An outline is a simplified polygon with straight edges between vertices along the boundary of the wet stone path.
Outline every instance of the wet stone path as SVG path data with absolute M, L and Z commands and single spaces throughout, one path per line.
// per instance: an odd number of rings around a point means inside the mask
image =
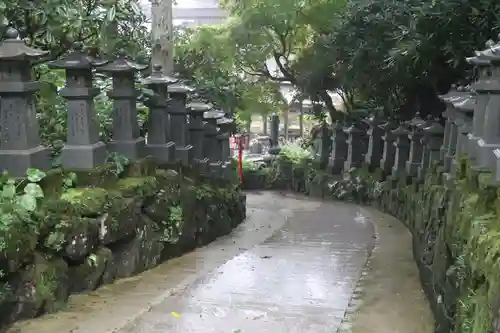
M 263 242 L 233 258 L 179 294 L 170 297 L 120 332 L 140 333 L 167 332 L 258 332 L 262 333 L 325 332 L 335 332 L 345 314 L 350 299 L 372 247 L 373 227 L 360 216 L 356 206 L 341 204 L 310 202 L 310 207 L 306 207 L 308 200 L 283 197 L 280 203 L 290 209 L 285 225 Z M 251 206 L 254 199 L 251 195 L 248 202 Z M 297 205 L 297 201 L 302 201 L 302 205 Z M 302 208 L 297 211 L 293 207 Z
M 369 212 L 361 207 L 344 203 L 325 202 L 292 195 L 267 192 L 248 193 L 247 202 L 247 220 L 230 234 L 179 258 L 174 259 L 138 276 L 118 281 L 89 294 L 72 296 L 67 308 L 60 312 L 15 325 L 8 333 L 36 333 L 40 332 L 63 333 L 210 333 L 267 333 L 337 333 L 345 316 L 357 285 L 376 241 L 373 221 Z M 393 298 L 384 296 L 393 293 L 405 298 L 405 290 L 414 290 L 420 298 L 418 275 L 411 258 L 411 243 L 408 232 L 396 221 L 390 226 L 376 229 L 389 232 L 392 248 L 378 252 L 381 256 L 374 267 L 375 276 L 403 277 L 382 280 L 378 278 L 369 283 L 375 294 L 367 296 L 372 305 L 364 310 L 364 318 L 379 318 L 388 323 L 387 316 L 378 316 L 393 304 Z M 389 330 L 386 325 L 370 333 L 399 333 L 406 324 L 406 314 L 414 312 L 410 301 L 408 308 L 397 315 L 402 325 Z M 400 246 L 396 239 L 401 239 L 407 249 L 404 260 L 409 268 L 398 275 L 391 267 L 401 260 Z M 424 315 L 417 318 L 421 322 L 431 322 L 431 316 L 426 310 Z M 394 291 L 394 285 L 407 286 Z M 414 332 L 425 333 L 431 330 L 418 330 Z M 376 221 L 383 221 L 385 217 L 376 217 Z M 423 297 L 419 304 L 426 307 Z M 411 289 L 406 281 L 412 280 Z M 365 333 L 360 329 L 352 333 Z

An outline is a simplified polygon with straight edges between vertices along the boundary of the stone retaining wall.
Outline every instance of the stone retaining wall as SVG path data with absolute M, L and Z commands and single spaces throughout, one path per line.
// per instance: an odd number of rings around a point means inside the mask
M 0 328 L 16 320 L 33 318 L 47 312 L 52 312 L 64 307 L 69 294 L 91 291 L 114 280 L 131 276 L 152 268 L 164 261 L 212 241 L 217 237 L 228 233 L 245 218 L 245 196 L 234 183 L 199 178 L 196 170 L 185 169 L 181 171 L 158 167 L 143 161 L 130 167 L 118 177 L 105 167 L 89 173 L 78 173 L 78 187 L 66 188 L 60 185 L 68 173 L 53 172 L 44 180 L 42 186 L 48 194 L 34 217 L 37 228 L 20 219 L 14 222 L 19 226 L 5 234 L 0 234 L 5 250 L 0 253 L 0 267 L 4 270 L 0 280 Z

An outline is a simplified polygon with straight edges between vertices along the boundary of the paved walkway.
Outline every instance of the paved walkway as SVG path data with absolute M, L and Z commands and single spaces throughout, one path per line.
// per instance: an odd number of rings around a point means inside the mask
M 249 219 L 230 235 L 196 251 L 162 265 L 135 278 L 124 280 L 90 294 L 73 297 L 68 310 L 18 325 L 11 332 L 91 333 L 102 332 L 128 333 L 207 332 L 228 333 L 237 332 L 282 333 L 306 332 L 315 333 L 333 333 L 340 327 L 358 282 L 375 243 L 374 228 L 368 212 L 358 206 L 342 203 L 322 202 L 294 196 L 263 192 L 248 195 Z M 387 333 L 391 331 L 378 331 L 373 333 Z

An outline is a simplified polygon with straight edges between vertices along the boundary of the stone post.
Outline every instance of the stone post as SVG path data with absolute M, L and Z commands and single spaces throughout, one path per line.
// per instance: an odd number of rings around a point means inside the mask
M 230 144 L 229 140 L 230 134 L 233 130 L 233 120 L 229 118 L 223 117 L 217 120 L 217 125 L 219 128 L 219 134 L 217 138 L 219 142 L 219 146 L 221 147 L 222 167 L 222 175 L 226 178 L 231 178 L 232 174 L 231 166 L 232 164 L 231 160 L 232 158 L 230 150 Z
M 369 166 L 372 170 L 376 169 L 380 167 L 380 163 L 383 153 L 383 142 L 382 138 L 383 132 L 379 126 L 381 121 L 374 116 L 373 116 L 365 120 L 365 121 L 370 127 L 367 133 L 369 137 L 369 141 L 367 153 L 365 156 L 365 161 Z
M 459 98 L 461 93 L 456 90 L 456 85 L 452 85 L 452 86 L 449 92 L 443 95 L 437 96 L 446 104 L 446 109 L 442 115 L 445 119 L 445 130 L 443 144 L 441 148 L 440 154 L 440 158 L 444 164 L 445 157 L 447 153 L 450 140 L 451 118 L 452 113 L 453 115 L 453 110 L 449 110 L 453 108 L 452 100 Z
M 327 123 L 325 122 L 324 121 L 321 127 L 320 137 L 319 158 L 319 167 L 321 170 L 325 170 L 328 166 L 329 156 L 331 148 L 331 137 L 329 133 L 329 129 Z
M 425 147 L 421 166 L 419 169 L 419 179 L 423 179 L 427 170 L 435 163 L 439 161 L 440 155 L 440 149 L 443 141 L 444 133 L 444 128 L 439 124 L 439 120 L 436 118 L 430 126 L 423 129 L 424 133 L 423 140 Z
M 99 125 L 97 121 L 94 106 L 94 97 L 99 94 L 100 90 L 93 86 L 93 67 L 104 65 L 106 61 L 99 61 L 89 56 L 83 52 L 83 46 L 79 43 L 75 43 L 73 52 L 67 56 L 49 63 L 49 68 L 60 69 L 64 69 L 66 73 L 66 86 L 60 91 L 60 95 L 67 100 L 68 114 L 68 122 L 67 141 L 62 151 L 62 164 L 63 168 L 75 169 L 91 169 L 105 163 L 107 156 L 106 144 L 99 140 Z
M 347 139 L 348 148 L 347 155 L 347 159 L 344 164 L 344 170 L 347 171 L 353 168 L 358 168 L 362 166 L 364 161 L 365 148 L 363 142 L 364 144 L 364 139 L 365 133 L 360 129 L 354 125 L 353 125 L 348 128 L 344 130 L 348 138 Z
M 399 176 L 405 169 L 406 163 L 409 159 L 410 143 L 408 136 L 410 132 L 401 124 L 400 126 L 391 132 L 394 137 L 394 145 L 396 149 L 396 153 L 393 167 L 392 168 L 392 176 L 395 177 Z
M 278 155 L 280 151 L 279 142 L 279 125 L 280 121 L 279 116 L 275 113 L 273 113 L 270 118 L 271 118 L 270 134 L 271 138 L 271 146 L 269 150 L 269 154 L 274 155 Z
M 347 139 L 341 123 L 337 122 L 333 128 L 332 143 L 332 149 L 331 154 L 329 158 L 328 167 L 329 171 L 333 174 L 341 174 L 344 166 L 344 164 L 347 154 L 348 147 L 347 146 Z
M 27 169 L 32 168 L 43 170 L 49 169 L 49 150 L 40 144 L 39 128 L 34 105 L 34 94 L 39 90 L 39 82 L 30 81 L 32 69 L 31 65 L 32 61 L 39 59 L 49 52 L 33 49 L 25 45 L 19 38 L 17 30 L 9 27 L 5 35 L 6 39 L 0 45 L 0 172 L 6 171 L 12 176 L 24 176 Z
M 472 161 L 476 165 L 479 157 L 478 150 L 479 152 L 479 142 L 484 134 L 486 108 L 489 103 L 490 97 L 490 88 L 489 90 L 491 71 L 491 63 L 489 59 L 478 56 L 474 57 L 466 58 L 467 62 L 475 66 L 478 76 L 477 81 L 474 82 L 471 87 L 476 96 L 476 104 L 474 108 L 474 112 L 472 132 L 468 134 L 468 147 L 469 157 Z M 493 46 L 494 42 L 493 41 L 489 41 L 486 46 L 489 47 Z
M 135 88 L 135 76 L 138 71 L 144 70 L 147 66 L 137 64 L 128 59 L 124 51 L 120 51 L 117 58 L 112 62 L 98 68 L 97 71 L 108 74 L 112 77 L 113 85 L 113 90 L 107 94 L 113 101 L 113 118 L 112 116 L 113 131 L 112 140 L 108 144 L 108 150 L 119 154 L 126 157 L 131 160 L 136 160 L 144 156 L 145 146 L 145 139 L 140 136 L 140 131 L 138 123 L 136 105 L 138 92 Z
M 222 148 L 219 144 L 218 136 L 219 134 L 217 127 L 217 120 L 224 117 L 224 112 L 218 110 L 206 111 L 203 116 L 206 122 L 204 127 L 205 141 L 205 156 L 209 158 L 209 170 L 210 174 L 216 177 L 222 176 L 222 167 L 223 163 L 222 154 Z
M 407 174 L 411 177 L 416 177 L 418 173 L 418 169 L 421 163 L 423 149 L 421 140 L 423 136 L 422 128 L 427 127 L 426 125 L 431 125 L 420 117 L 418 112 L 415 117 L 408 123 L 412 131 L 408 134 L 408 138 L 410 141 L 410 149 L 408 161 L 406 163 L 406 168 Z
M 494 44 L 490 43 L 490 47 L 483 51 L 476 52 L 477 57 L 485 60 L 489 60 L 492 66 L 491 71 L 491 75 L 484 88 L 491 94 L 485 110 L 483 131 L 478 142 L 479 149 L 478 154 L 478 166 L 485 167 L 491 170 L 496 170 L 498 159 L 497 155 L 500 155 L 500 118 L 499 114 L 500 104 L 500 43 Z M 494 150 L 498 150 L 498 154 Z
M 149 87 L 154 92 L 154 96 L 146 103 L 149 108 L 148 127 L 148 133 L 146 145 L 146 150 L 147 154 L 164 163 L 175 163 L 175 143 L 171 141 L 167 131 L 169 127 L 168 110 L 168 86 L 178 81 L 177 79 L 165 76 L 161 65 L 154 65 L 151 75 L 143 80 L 143 84 Z
M 208 157 L 204 153 L 204 133 L 203 114 L 211 109 L 213 107 L 211 105 L 200 102 L 193 102 L 188 105 L 188 111 L 190 116 L 189 129 L 190 136 L 189 137 L 189 144 L 193 146 L 193 160 L 201 166 L 202 171 L 205 171 L 208 167 Z
M 395 160 L 396 148 L 394 144 L 395 138 L 392 132 L 395 128 L 395 124 L 389 121 L 384 124 L 380 125 L 380 127 L 384 133 L 382 137 L 384 141 L 384 149 L 382 159 L 380 165 L 385 174 L 390 174 L 394 165 Z
M 453 105 L 456 111 L 457 115 L 454 120 L 454 124 L 457 131 L 457 139 L 455 149 L 455 158 L 452 162 L 451 170 L 456 170 L 459 161 L 462 154 L 469 154 L 468 149 L 468 134 L 472 131 L 472 127 L 471 118 L 472 120 L 476 102 L 476 96 L 468 95 L 467 97 L 457 102 L 453 103 Z
M 171 137 L 175 144 L 176 150 L 176 161 L 181 163 L 182 165 L 186 166 L 190 165 L 193 159 L 193 152 L 194 154 L 193 146 L 188 143 L 188 128 L 187 119 L 188 113 L 186 107 L 188 93 L 192 92 L 194 89 L 179 83 L 175 83 L 168 87 L 170 98 L 168 108 L 170 129 L 169 130 Z

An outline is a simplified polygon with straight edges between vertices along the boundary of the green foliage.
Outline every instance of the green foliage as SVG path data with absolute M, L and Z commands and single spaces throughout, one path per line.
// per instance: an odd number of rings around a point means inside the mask
M 292 142 L 294 143 L 289 143 L 282 145 L 280 153 L 278 157 L 281 159 L 294 163 L 303 163 L 312 160 L 313 156 L 311 151 L 308 147 L 304 148 L 298 142 Z

